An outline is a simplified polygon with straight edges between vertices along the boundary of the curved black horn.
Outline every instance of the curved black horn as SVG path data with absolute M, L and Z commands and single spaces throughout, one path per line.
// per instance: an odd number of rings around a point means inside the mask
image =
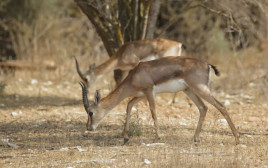
M 82 98 L 84 106 L 84 107 L 87 113 L 87 109 L 89 108 L 89 105 L 90 107 L 87 95 L 87 89 L 83 82 L 79 82 L 80 86 L 81 84 L 82 92 Z
M 82 79 L 84 80 L 85 78 L 81 71 L 80 70 L 78 62 L 76 58 L 77 57 L 73 57 L 75 58 L 76 68 L 77 72 L 81 78 Z

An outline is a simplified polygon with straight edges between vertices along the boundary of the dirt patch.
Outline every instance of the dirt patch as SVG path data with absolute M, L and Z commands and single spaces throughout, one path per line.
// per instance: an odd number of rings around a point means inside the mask
M 169 104 L 173 94 L 164 94 L 157 97 L 157 112 L 160 128 L 161 140 L 155 141 L 154 136 L 153 124 L 147 103 L 143 102 L 138 103 L 133 111 L 131 121 L 134 128 L 139 127 L 140 134 L 132 134 L 129 143 L 123 146 L 123 138 L 122 134 L 127 100 L 123 101 L 107 115 L 95 132 L 87 132 L 85 126 L 87 117 L 81 102 L 81 90 L 77 80 L 72 80 L 61 82 L 57 80 L 41 79 L 29 77 L 21 78 L 11 78 L 6 81 L 5 93 L 0 98 L 0 163 L 1 167 L 123 167 L 127 166 L 134 167 L 141 167 L 145 166 L 152 167 L 267 167 L 268 137 L 268 104 L 260 100 L 268 94 L 261 91 L 262 82 L 255 82 L 240 89 L 232 90 L 230 86 L 222 86 L 223 77 L 212 83 L 213 94 L 226 105 L 228 110 L 235 125 L 240 131 L 241 144 L 236 146 L 231 131 L 223 118 L 216 109 L 210 106 L 201 134 L 201 143 L 197 144 L 193 143 L 193 136 L 198 120 L 199 114 L 195 106 L 189 107 L 184 94 L 179 94 L 175 104 Z M 102 91 L 103 97 L 111 90 L 103 89 Z

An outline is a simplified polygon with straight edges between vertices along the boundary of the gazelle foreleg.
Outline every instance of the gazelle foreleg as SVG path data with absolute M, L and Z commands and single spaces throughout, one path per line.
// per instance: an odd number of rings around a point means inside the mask
M 86 126 L 87 130 L 90 130 L 89 125 L 89 123 L 90 117 L 88 113 L 88 118 Z

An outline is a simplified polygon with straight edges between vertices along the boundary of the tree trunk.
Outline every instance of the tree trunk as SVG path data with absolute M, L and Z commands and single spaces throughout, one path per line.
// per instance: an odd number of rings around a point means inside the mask
M 160 4 L 160 0 L 118 0 L 116 4 L 115 1 L 84 0 L 74 0 L 77 4 L 86 15 L 91 22 L 95 27 L 96 31 L 102 40 L 105 47 L 110 57 L 114 55 L 118 48 L 126 42 L 129 41 L 137 40 L 146 38 L 148 33 L 148 37 L 152 38 L 154 33 L 155 25 L 159 10 Z M 119 79 L 121 79 L 121 70 L 116 70 L 114 74 L 115 81 L 119 84 Z
M 148 22 L 146 36 L 146 38 L 152 38 L 154 37 L 155 27 L 156 29 L 156 24 L 160 8 L 160 0 L 153 0 L 150 11 L 149 16 L 150 20 L 149 18 Z

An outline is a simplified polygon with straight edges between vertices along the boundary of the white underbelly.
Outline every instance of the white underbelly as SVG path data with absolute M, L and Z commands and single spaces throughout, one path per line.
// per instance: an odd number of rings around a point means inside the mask
M 187 85 L 183 79 L 173 79 L 175 80 L 170 80 L 168 81 L 155 86 L 154 88 L 154 92 L 157 93 L 172 93 L 181 91 L 186 89 L 187 87 Z

